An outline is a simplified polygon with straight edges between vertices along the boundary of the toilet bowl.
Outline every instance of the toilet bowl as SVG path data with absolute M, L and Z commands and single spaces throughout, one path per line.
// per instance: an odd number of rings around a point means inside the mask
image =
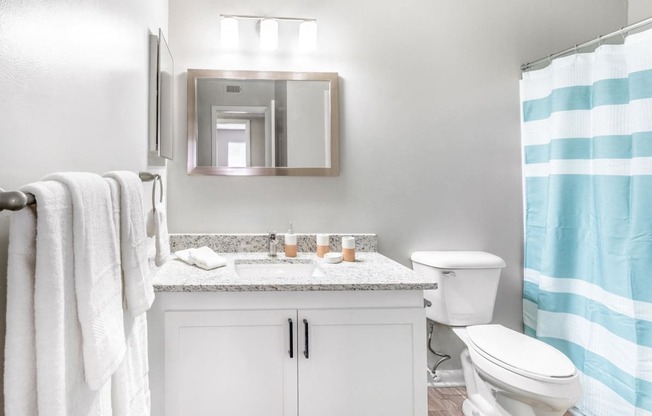
M 502 326 L 489 323 L 492 318 L 500 271 L 506 264 L 498 257 L 485 252 L 433 251 L 429 252 L 416 252 L 412 256 L 414 270 L 431 277 L 438 283 L 438 289 L 425 291 L 425 297 L 435 306 L 425 310 L 428 318 L 440 323 L 451 326 L 454 333 L 465 343 L 466 347 L 461 356 L 468 398 L 463 405 L 464 416 L 561 416 L 580 399 L 581 389 L 578 372 L 568 357 L 548 344 Z
M 466 356 L 462 356 L 462 364 L 466 374 L 480 379 L 490 387 L 488 397 L 485 390 L 475 389 L 478 396 L 470 397 L 465 415 L 485 415 L 476 403 L 480 401 L 484 403 L 496 402 L 497 415 L 548 416 L 562 415 L 579 400 L 581 392 L 578 372 L 572 362 L 562 353 L 551 346 L 540 341 L 499 325 L 480 325 L 476 326 L 452 328 L 467 346 Z M 474 393 L 472 387 L 470 395 Z

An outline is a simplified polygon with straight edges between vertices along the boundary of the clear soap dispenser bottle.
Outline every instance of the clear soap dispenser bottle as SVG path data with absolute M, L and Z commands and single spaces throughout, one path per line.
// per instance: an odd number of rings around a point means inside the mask
M 293 225 L 291 221 L 289 227 L 287 234 L 285 236 L 285 257 L 297 257 L 297 237 L 295 233 L 294 235 Z

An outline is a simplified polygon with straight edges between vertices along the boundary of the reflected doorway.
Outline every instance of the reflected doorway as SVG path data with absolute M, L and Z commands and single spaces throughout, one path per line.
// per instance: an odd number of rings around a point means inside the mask
M 251 166 L 251 126 L 249 120 L 241 119 L 216 119 L 213 130 L 212 157 L 212 166 L 235 167 L 246 167 Z

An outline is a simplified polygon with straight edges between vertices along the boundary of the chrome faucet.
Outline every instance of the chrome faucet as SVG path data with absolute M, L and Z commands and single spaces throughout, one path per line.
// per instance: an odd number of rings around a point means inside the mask
M 275 232 L 270 232 L 268 235 L 268 248 L 269 246 L 268 256 L 272 257 L 276 257 L 277 255 L 277 249 L 278 243 L 277 236 Z

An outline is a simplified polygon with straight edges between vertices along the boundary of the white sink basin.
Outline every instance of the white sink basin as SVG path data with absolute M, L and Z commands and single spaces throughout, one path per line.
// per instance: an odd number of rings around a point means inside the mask
M 296 260 L 296 261 L 281 260 L 259 261 L 249 261 L 245 260 L 241 261 L 236 260 L 234 265 L 236 273 L 241 277 L 245 278 L 258 277 L 267 277 L 294 278 L 323 276 L 323 272 L 317 267 L 317 264 L 309 260 L 305 261 Z

